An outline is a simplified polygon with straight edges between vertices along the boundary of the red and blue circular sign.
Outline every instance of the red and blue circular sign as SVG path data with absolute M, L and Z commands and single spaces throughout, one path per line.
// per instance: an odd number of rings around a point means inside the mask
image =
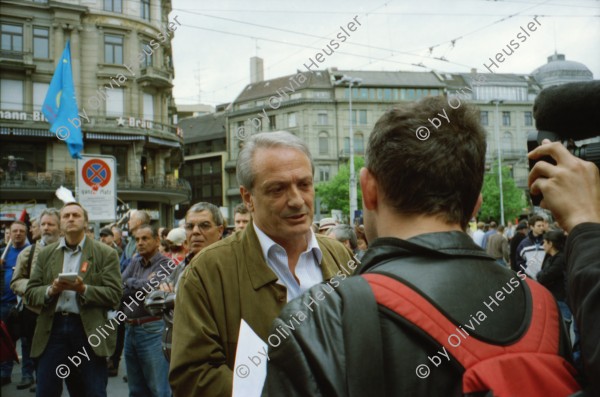
M 92 159 L 84 164 L 82 168 L 82 177 L 84 182 L 88 185 L 93 188 L 103 187 L 107 185 L 110 181 L 111 177 L 111 172 L 109 167 L 107 163 L 100 159 Z

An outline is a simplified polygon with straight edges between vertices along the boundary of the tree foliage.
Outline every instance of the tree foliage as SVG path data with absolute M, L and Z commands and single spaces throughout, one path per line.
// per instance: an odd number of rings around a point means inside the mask
M 483 203 L 479 213 L 478 219 L 485 222 L 493 220 L 499 223 L 501 219 L 499 186 L 497 166 L 490 173 L 486 173 L 484 177 L 484 181 L 482 189 Z M 504 214 L 505 212 L 505 222 L 518 217 L 527 205 L 525 192 L 517 187 L 514 181 L 510 175 L 510 169 L 507 167 L 502 167 Z
M 322 182 L 316 185 L 316 194 L 321 200 L 322 205 L 326 206 L 329 212 L 333 209 L 339 209 L 345 214 L 349 214 L 349 168 L 348 164 L 344 164 L 339 168 L 339 172 L 334 178 L 327 182 Z M 479 213 L 478 220 L 486 222 L 492 220 L 500 223 L 500 199 L 499 195 L 497 165 L 491 172 L 485 174 L 482 191 L 483 203 Z M 518 217 L 527 205 L 525 192 L 517 187 L 514 181 L 510 175 L 510 169 L 507 167 L 503 167 L 503 195 L 505 218 L 505 222 Z M 364 165 L 364 159 L 361 157 L 355 157 L 355 165 L 357 184 L 358 210 L 362 209 L 362 194 L 358 180 L 359 171 Z
M 349 188 L 350 168 L 348 164 L 345 164 L 340 167 L 336 176 L 328 182 L 320 182 L 316 187 L 316 194 L 321 200 L 322 205 L 325 205 L 330 212 L 333 209 L 339 209 L 345 214 L 349 214 Z M 359 182 L 359 171 L 364 165 L 364 158 L 355 155 L 354 164 L 355 162 L 355 172 L 357 183 L 357 208 L 362 210 L 362 194 Z

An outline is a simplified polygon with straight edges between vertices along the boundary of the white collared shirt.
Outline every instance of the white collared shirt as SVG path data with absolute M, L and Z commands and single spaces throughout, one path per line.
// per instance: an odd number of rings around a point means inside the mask
M 56 249 L 58 250 L 62 249 L 64 253 L 64 256 L 62 272 L 67 273 L 79 273 L 83 247 L 87 237 L 85 236 L 73 251 L 66 244 L 65 238 L 61 237 L 59 244 Z M 69 290 L 64 290 L 59 296 L 56 307 L 56 312 L 60 312 L 62 311 L 79 314 L 79 308 L 77 300 L 77 292 Z
M 308 245 L 306 250 L 302 252 L 298 260 L 295 270 L 295 274 L 299 281 L 299 284 L 290 270 L 287 253 L 284 248 L 275 242 L 261 230 L 252 222 L 254 228 L 258 237 L 265 260 L 268 265 L 278 277 L 278 282 L 284 285 L 287 289 L 287 302 L 300 295 L 311 287 L 323 281 L 321 265 L 323 255 L 316 238 L 312 230 L 310 230 L 310 235 L 307 234 Z

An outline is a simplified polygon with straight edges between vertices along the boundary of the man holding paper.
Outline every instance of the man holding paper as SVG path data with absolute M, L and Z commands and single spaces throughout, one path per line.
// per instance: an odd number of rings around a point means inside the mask
M 26 301 L 31 305 L 42 307 L 37 323 L 31 351 L 31 357 L 39 357 L 37 395 L 47 397 L 60 397 L 62 392 L 62 380 L 76 370 L 84 380 L 86 396 L 106 396 L 107 374 L 106 357 L 111 355 L 115 347 L 116 333 L 98 334 L 98 329 L 107 322 L 107 311 L 118 306 L 122 295 L 121 278 L 117 254 L 113 249 L 100 242 L 85 238 L 85 232 L 88 222 L 87 211 L 77 202 L 68 202 L 60 211 L 61 229 L 65 235 L 58 242 L 48 245 L 39 253 L 37 265 L 33 271 L 25 292 Z M 61 273 L 76 273 L 75 277 L 67 275 L 60 277 Z M 93 333 L 97 337 L 89 339 Z
M 171 364 L 169 380 L 175 396 L 231 396 L 234 362 L 241 320 L 245 320 L 252 330 L 264 341 L 268 340 L 271 323 L 286 303 L 312 286 L 335 276 L 352 272 L 356 265 L 352 260 L 351 254 L 341 243 L 329 238 L 315 235 L 312 231 L 314 192 L 313 180 L 314 166 L 307 144 L 289 132 L 258 133 L 246 140 L 238 158 L 237 175 L 241 195 L 252 216 L 252 222 L 243 230 L 202 250 L 193 260 L 180 279 L 175 308 Z

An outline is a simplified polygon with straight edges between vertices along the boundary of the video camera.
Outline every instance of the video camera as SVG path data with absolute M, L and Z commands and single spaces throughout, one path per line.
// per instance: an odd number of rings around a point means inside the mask
M 533 132 L 528 135 L 527 147 L 529 152 L 539 146 L 544 138 L 553 141 L 560 141 L 575 156 L 583 160 L 593 162 L 600 170 L 600 142 L 576 145 L 576 141 L 597 137 L 600 137 L 600 81 L 571 83 L 550 87 L 542 90 L 535 100 L 533 111 L 537 131 Z M 545 157 L 539 160 L 529 160 L 529 170 L 531 170 L 537 161 L 546 161 L 552 164 L 557 164 L 551 157 Z M 533 205 L 539 205 L 543 197 L 531 195 Z

